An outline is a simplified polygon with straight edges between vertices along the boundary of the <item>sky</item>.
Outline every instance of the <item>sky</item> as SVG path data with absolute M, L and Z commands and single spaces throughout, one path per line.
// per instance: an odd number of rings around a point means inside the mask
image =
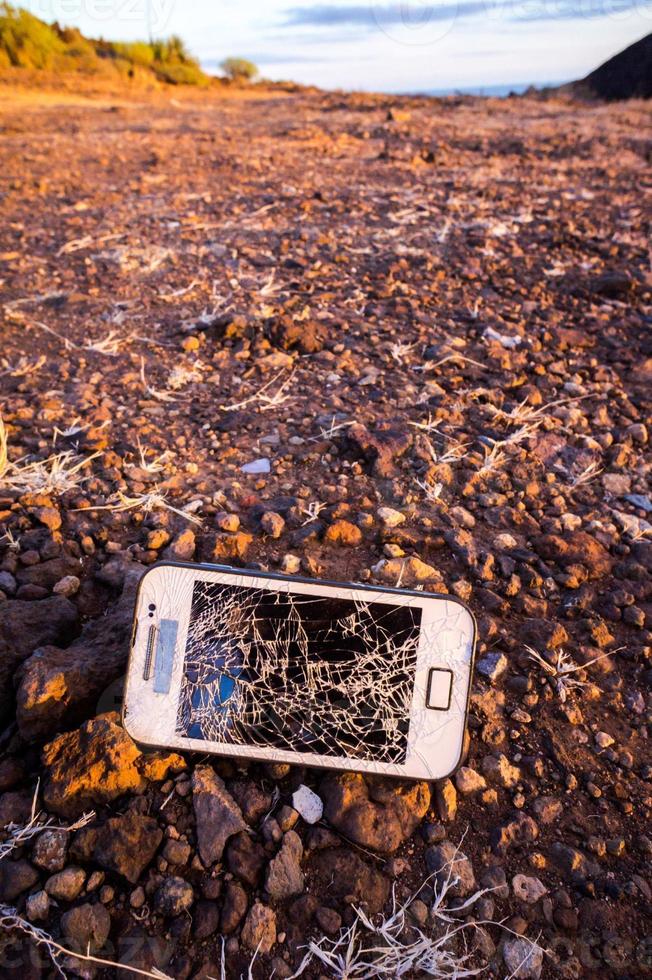
M 364 0 L 335 0 L 311 3 L 306 0 L 21 0 L 14 0 L 43 19 L 81 28 L 84 33 L 120 41 L 180 34 L 207 70 L 216 71 L 222 58 L 235 55 L 253 60 L 266 78 L 291 80 L 324 87 L 389 92 L 416 92 L 561 82 L 582 77 L 604 60 L 652 30 L 652 0 Z

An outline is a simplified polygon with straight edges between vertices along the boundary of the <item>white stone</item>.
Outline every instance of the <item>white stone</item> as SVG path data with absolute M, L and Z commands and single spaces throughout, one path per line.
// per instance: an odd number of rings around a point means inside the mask
M 300 571 L 301 563 L 300 558 L 294 555 L 287 553 L 283 558 L 281 566 L 282 571 L 287 574 L 296 574 Z
M 534 904 L 547 893 L 548 889 L 538 878 L 518 874 L 513 877 L 512 884 L 513 890 L 516 898 L 530 905 Z
M 508 659 L 503 653 L 496 651 L 486 655 L 478 661 L 476 668 L 477 672 L 488 680 L 494 682 L 502 676 L 508 667 Z
M 311 824 L 315 824 L 322 818 L 324 809 L 323 802 L 320 797 L 303 783 L 293 794 L 292 799 L 293 808 L 299 813 L 306 823 Z
M 486 781 L 482 775 L 470 767 L 462 766 L 455 775 L 455 781 L 457 789 L 462 795 L 469 795 L 485 789 L 487 785 Z
M 505 349 L 513 349 L 519 346 L 522 342 L 522 338 L 517 335 L 514 336 L 500 333 L 493 328 L 489 326 L 485 330 L 484 337 L 489 340 L 499 342 Z
M 595 736 L 595 741 L 597 746 L 601 749 L 605 749 L 613 745 L 615 740 L 608 733 L 600 731 Z
M 564 530 L 571 532 L 580 528 L 582 524 L 582 519 L 580 516 L 569 513 L 564 513 L 560 519 Z
M 377 517 L 386 527 L 393 528 L 405 523 L 406 519 L 405 515 L 395 509 L 388 507 L 382 507 L 377 510 Z
M 254 475 L 259 474 L 267 474 L 271 472 L 271 464 L 269 458 L 261 458 L 245 464 L 241 467 L 241 472 Z
M 510 550 L 518 546 L 517 540 L 511 535 L 507 533 L 501 533 L 496 536 L 493 541 L 493 548 L 498 551 Z

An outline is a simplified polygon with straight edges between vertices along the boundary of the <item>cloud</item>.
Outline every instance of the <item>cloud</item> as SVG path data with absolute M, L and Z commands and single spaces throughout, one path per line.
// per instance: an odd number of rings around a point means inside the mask
M 284 26 L 308 26 L 325 28 L 350 27 L 368 31 L 389 27 L 405 27 L 412 30 L 452 19 L 485 16 L 490 20 L 526 21 L 552 21 L 572 19 L 591 19 L 618 15 L 641 6 L 641 0 L 469 0 L 465 2 L 452 0 L 442 3 L 426 3 L 420 5 L 404 3 L 384 4 L 371 1 L 367 4 L 349 5 L 321 4 L 288 8 L 285 12 Z

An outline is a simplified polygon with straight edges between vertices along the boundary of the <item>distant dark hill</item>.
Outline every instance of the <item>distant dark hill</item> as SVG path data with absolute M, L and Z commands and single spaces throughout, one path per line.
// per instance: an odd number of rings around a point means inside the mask
M 602 99 L 608 101 L 636 98 L 652 98 L 652 32 L 610 59 L 580 81 L 573 83 L 571 87 L 574 94 Z

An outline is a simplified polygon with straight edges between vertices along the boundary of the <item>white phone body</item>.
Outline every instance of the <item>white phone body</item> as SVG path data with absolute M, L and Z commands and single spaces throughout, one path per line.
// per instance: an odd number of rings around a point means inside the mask
M 424 592 L 331 583 L 214 566 L 164 563 L 153 566 L 140 581 L 123 709 L 125 729 L 140 745 L 258 760 L 431 780 L 449 776 L 462 760 L 475 646 L 475 622 L 469 610 L 457 598 Z M 259 719 L 247 727 L 245 717 Z M 220 670 L 214 670 L 218 651 Z M 296 675 L 303 680 L 293 688 Z

